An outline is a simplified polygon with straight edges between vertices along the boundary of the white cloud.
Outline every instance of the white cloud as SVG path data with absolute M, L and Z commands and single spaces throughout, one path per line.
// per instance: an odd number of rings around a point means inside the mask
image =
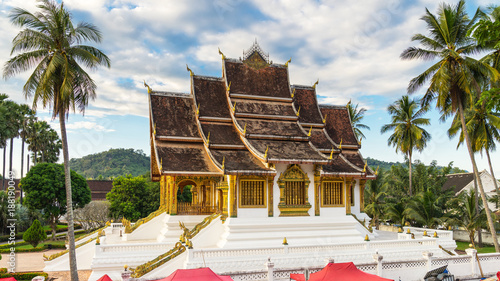
M 115 131 L 114 129 L 110 129 L 109 126 L 104 126 L 95 122 L 85 121 L 77 121 L 79 122 L 70 123 L 66 124 L 66 128 L 70 130 L 78 130 L 82 129 L 93 130 L 101 132 L 111 132 Z

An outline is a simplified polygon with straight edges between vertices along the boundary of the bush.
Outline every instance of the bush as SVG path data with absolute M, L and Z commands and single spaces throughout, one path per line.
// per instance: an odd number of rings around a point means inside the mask
M 5 242 L 9 241 L 10 235 L 4 235 L 0 236 L 0 242 Z M 19 233 L 15 235 L 16 240 L 18 239 L 22 239 L 23 237 L 23 233 Z
M 38 245 L 40 241 L 47 239 L 47 235 L 45 231 L 43 229 L 39 221 L 35 219 L 33 223 L 24 234 L 23 236 L 23 240 L 31 244 L 35 249 L 37 245 Z
M 4 278 L 13 277 L 17 280 L 32 280 L 34 277 L 39 276 L 44 276 L 46 281 L 47 279 L 48 281 L 48 274 L 44 272 L 28 272 L 24 273 L 6 273 L 0 274 L 0 278 Z
M 0 268 L 0 274 L 2 274 L 7 273 L 7 268 Z

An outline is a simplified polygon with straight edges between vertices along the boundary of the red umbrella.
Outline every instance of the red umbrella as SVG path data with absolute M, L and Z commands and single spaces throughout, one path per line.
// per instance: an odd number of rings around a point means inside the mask
M 218 275 L 209 268 L 199 268 L 197 269 L 179 269 L 174 272 L 169 276 L 165 278 L 157 280 L 155 281 L 182 281 L 186 280 L 186 281 L 190 280 L 205 281 L 234 281 L 230 276 L 226 276 Z
M 106 274 L 104 275 L 100 278 L 96 281 L 114 281 Z
M 0 278 L 0 281 L 18 281 L 13 277 L 9 277 L 7 278 Z
M 342 281 L 346 280 L 353 281 L 393 281 L 395 280 L 383 278 L 372 274 L 366 273 L 360 270 L 351 262 L 348 263 L 329 263 L 325 268 L 318 272 L 311 274 L 309 281 Z
M 306 281 L 304 274 L 290 274 L 290 279 L 297 281 Z

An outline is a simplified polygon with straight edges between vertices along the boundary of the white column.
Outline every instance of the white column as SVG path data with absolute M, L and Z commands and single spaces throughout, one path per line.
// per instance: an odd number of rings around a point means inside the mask
M 381 277 L 382 277 L 383 270 L 382 265 L 383 256 L 379 254 L 377 253 L 379 252 L 375 252 L 375 254 L 373 256 L 374 259 L 377 263 L 377 275 Z
M 425 260 L 427 260 L 427 271 L 433 270 L 432 269 L 432 259 L 433 253 L 431 252 L 424 252 L 422 253 Z
M 467 254 L 467 255 L 471 256 L 471 270 L 472 276 L 476 276 L 478 273 L 477 256 L 477 250 L 472 248 L 469 248 L 465 250 Z
M 267 264 L 266 265 L 268 269 L 268 281 L 274 281 L 273 272 L 274 274 L 274 263 L 272 263 L 270 258 L 269 256 Z

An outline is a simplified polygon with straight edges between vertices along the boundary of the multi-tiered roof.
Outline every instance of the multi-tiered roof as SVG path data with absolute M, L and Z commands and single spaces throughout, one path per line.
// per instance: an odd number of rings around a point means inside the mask
M 242 59 L 228 59 L 222 54 L 222 78 L 195 75 L 189 69 L 191 76 L 191 93 L 187 94 L 154 91 L 148 87 L 150 100 L 151 158 L 151 171 L 154 180 L 159 180 L 161 175 L 233 175 L 240 174 L 275 175 L 274 163 L 294 164 L 316 164 L 322 166 L 322 175 L 368 178 L 374 177 L 373 172 L 368 168 L 359 152 L 360 145 L 356 139 L 351 124 L 349 114 L 346 107 L 318 105 L 315 86 L 290 85 L 289 81 L 288 64 L 273 64 L 259 46 L 255 43 Z

